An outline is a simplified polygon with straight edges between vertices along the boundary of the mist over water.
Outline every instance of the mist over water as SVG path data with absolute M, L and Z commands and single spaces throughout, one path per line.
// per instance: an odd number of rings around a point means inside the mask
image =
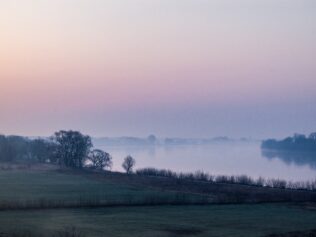
M 316 154 L 297 153 L 294 155 L 284 153 L 278 154 L 262 151 L 260 147 L 260 142 L 223 142 L 206 145 L 185 145 L 137 146 L 110 146 L 99 144 L 97 147 L 103 149 L 111 154 L 113 158 L 113 166 L 112 170 L 119 171 L 123 170 L 121 166 L 123 159 L 128 155 L 132 155 L 136 160 L 136 168 L 155 167 L 155 168 L 168 169 L 179 172 L 193 172 L 199 170 L 207 172 L 211 174 L 238 175 L 245 174 L 254 178 L 260 177 L 269 178 L 278 178 L 290 181 L 301 181 L 314 180 L 316 177 L 316 167 L 314 159 L 309 159 Z

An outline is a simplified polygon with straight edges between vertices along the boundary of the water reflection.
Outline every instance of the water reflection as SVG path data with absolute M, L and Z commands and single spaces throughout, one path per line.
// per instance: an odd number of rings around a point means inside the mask
M 170 169 L 177 172 L 193 172 L 197 170 L 202 170 L 214 175 L 241 175 L 245 174 L 255 178 L 261 177 L 270 178 L 278 178 L 287 180 L 298 181 L 314 180 L 316 175 L 316 159 L 315 154 L 310 154 L 294 153 L 290 154 L 267 151 L 262 151 L 260 147 L 260 143 L 240 142 L 227 142 L 223 143 L 216 143 L 208 145 L 184 145 L 162 146 L 158 145 L 154 146 L 111 146 L 106 144 L 101 144 L 96 148 L 100 148 L 111 154 L 113 158 L 113 170 L 118 171 L 122 171 L 121 165 L 124 158 L 128 155 L 132 155 L 136 160 L 136 169 L 140 168 L 151 167 L 166 169 Z
M 263 148 L 262 152 L 262 156 L 263 156 L 270 160 L 275 159 L 279 159 L 281 160 L 288 165 L 294 164 L 295 165 L 301 166 L 308 165 L 311 169 L 316 169 L 316 152 L 308 152 L 288 151 L 287 151 L 265 150 Z

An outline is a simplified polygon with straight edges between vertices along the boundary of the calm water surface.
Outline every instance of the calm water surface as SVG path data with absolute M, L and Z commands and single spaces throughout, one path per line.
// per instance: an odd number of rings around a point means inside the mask
M 144 147 L 130 146 L 113 146 L 99 145 L 98 147 L 110 153 L 113 158 L 113 166 L 112 170 L 121 171 L 121 164 L 125 156 L 131 155 L 137 160 L 136 168 L 152 167 L 159 168 L 170 169 L 174 171 L 193 172 L 197 170 L 202 170 L 214 174 L 236 175 L 245 174 L 255 178 L 261 176 L 267 178 L 278 178 L 295 181 L 312 180 L 316 179 L 316 158 L 315 154 L 291 153 L 278 153 L 267 151 L 262 151 L 260 147 L 260 143 L 250 142 L 243 142 L 231 143 L 220 143 L 208 145 L 187 145 L 165 146 L 148 146 Z

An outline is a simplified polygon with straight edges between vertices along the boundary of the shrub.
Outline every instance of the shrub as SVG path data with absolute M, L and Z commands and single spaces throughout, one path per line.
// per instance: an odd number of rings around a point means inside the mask
M 234 184 L 238 184 L 255 186 L 276 188 L 285 189 L 307 190 L 316 191 L 316 181 L 296 182 L 288 182 L 284 180 L 278 179 L 265 179 L 261 177 L 254 179 L 246 175 L 229 176 L 225 175 L 211 175 L 205 172 L 201 171 L 197 171 L 194 173 L 177 173 L 170 170 L 163 169 L 149 168 L 144 168 L 136 170 L 136 174 L 139 175 L 146 176 L 165 177 L 180 180 L 197 181 L 201 181 L 213 183 Z

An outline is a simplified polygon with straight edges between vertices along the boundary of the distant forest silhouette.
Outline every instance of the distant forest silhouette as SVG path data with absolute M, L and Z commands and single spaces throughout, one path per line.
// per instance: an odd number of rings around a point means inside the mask
M 296 134 L 292 137 L 288 137 L 282 140 L 269 139 L 262 142 L 261 149 L 262 147 L 262 155 L 269 159 L 273 159 L 277 158 L 289 165 L 291 164 L 300 165 L 298 166 L 306 165 L 310 166 L 312 169 L 316 169 L 316 133 L 311 133 L 308 137 L 304 135 L 300 134 Z
M 308 137 L 302 134 L 294 134 L 294 136 L 285 138 L 286 139 L 280 140 L 272 139 L 264 140 L 262 143 L 261 148 L 264 149 L 268 149 L 280 151 L 295 151 L 316 152 L 316 132 L 312 133 L 308 136 Z

